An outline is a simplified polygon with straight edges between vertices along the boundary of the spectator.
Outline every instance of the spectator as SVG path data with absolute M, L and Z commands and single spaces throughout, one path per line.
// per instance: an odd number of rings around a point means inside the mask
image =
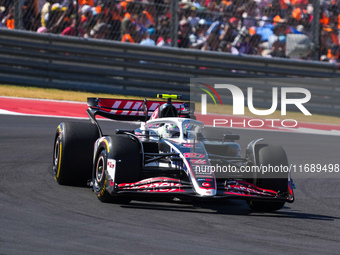
M 91 33 L 92 38 L 99 39 L 104 39 L 108 36 L 107 35 L 109 28 L 109 26 L 104 22 L 101 23 L 96 25 L 95 25 L 93 29 L 92 28 L 90 35 Z
M 66 24 L 65 17 L 67 16 L 66 7 L 62 7 L 59 3 L 54 3 L 56 4 L 53 4 L 49 13 L 45 15 L 45 20 L 46 24 L 47 32 L 59 34 L 67 27 L 67 22 Z
M 203 51 L 216 51 L 218 50 L 219 42 L 220 44 L 219 30 L 217 29 L 215 29 L 208 37 L 203 47 L 202 48 Z
M 190 17 L 189 15 L 188 20 L 189 22 L 191 27 L 195 27 L 198 23 L 200 20 L 199 16 L 198 18 L 197 16 L 197 12 L 195 7 L 192 7 L 190 10 Z
M 46 0 L 46 2 L 43 6 L 41 12 L 41 25 L 42 27 L 46 27 L 46 23 L 45 18 L 46 16 L 46 14 L 47 16 L 51 9 L 51 6 L 55 3 L 57 3 L 57 0 Z
M 266 56 L 284 57 L 283 50 L 285 46 L 281 39 L 289 33 L 302 33 L 312 38 L 313 5 L 311 0 L 181 0 L 179 6 L 178 47 L 209 50 L 218 50 L 222 52 L 238 52 L 245 54 L 257 55 L 261 53 Z M 148 1 L 126 0 L 122 1 L 104 0 L 79 0 L 81 23 L 79 30 L 84 30 L 84 37 L 91 36 L 91 32 L 97 38 L 101 38 L 139 43 L 143 37 L 148 28 L 152 27 L 155 31 L 155 40 L 158 36 L 157 45 L 170 46 L 171 14 L 169 0 L 156 0 Z M 74 0 L 42 0 L 46 3 L 42 6 L 34 6 L 35 0 L 23 0 L 22 20 L 24 29 L 36 31 L 39 26 L 39 32 L 50 32 L 60 34 L 74 35 L 75 23 L 71 18 L 71 14 L 76 15 Z M 321 26 L 320 47 L 320 55 L 328 61 L 338 62 L 338 49 L 340 42 L 340 0 L 325 0 L 320 2 L 320 22 Z M 14 29 L 13 0 L 0 0 L 1 26 Z M 99 15 L 104 15 L 104 19 L 97 23 Z M 200 23 L 204 21 L 204 26 Z
M 61 35 L 72 36 L 78 36 L 83 37 L 84 35 L 84 31 L 80 25 L 78 28 L 78 30 L 75 29 L 77 21 L 76 20 L 74 16 L 72 16 L 71 19 L 71 25 L 64 29 Z
M 128 30 L 131 30 L 132 24 L 135 28 L 135 24 L 138 17 L 139 11 L 138 7 L 133 2 L 129 2 L 126 6 L 126 12 L 122 21 L 121 26 L 121 33 L 122 35 L 129 34 Z
M 142 39 L 143 39 L 149 27 L 148 19 L 145 13 L 142 12 L 138 14 L 138 17 L 136 21 L 134 22 L 136 26 L 136 37 Z
M 122 40 L 120 41 L 125 42 L 134 43 L 137 41 L 134 39 L 136 32 L 136 27 L 134 23 L 129 23 L 127 27 L 126 28 L 126 33 L 122 36 Z
M 206 26 L 201 24 L 197 23 L 192 30 L 192 34 L 189 36 L 190 44 L 190 48 L 199 49 L 203 46 L 206 40 L 206 35 L 205 37 L 206 30 Z
M 140 45 L 155 46 L 155 40 L 154 42 L 155 36 L 155 29 L 153 28 L 149 28 L 145 34 L 145 38 L 140 42 Z
M 78 0 L 79 5 L 83 6 L 86 5 L 90 5 L 88 6 L 94 7 L 94 2 L 96 1 L 92 0 Z
M 145 24 L 144 22 L 145 27 L 155 26 L 155 9 L 156 8 L 155 4 L 150 4 L 148 1 L 144 6 L 144 10 L 142 12 L 145 16 Z
M 238 50 L 234 47 L 233 47 L 231 42 L 223 41 L 221 41 L 218 48 L 218 51 L 223 52 L 225 52 L 230 53 L 235 55 L 239 54 Z
M 283 34 L 284 34 L 285 30 L 285 25 L 281 23 L 276 24 L 273 30 L 273 34 L 268 38 L 268 47 L 271 48 L 272 48 L 273 43 L 275 43 L 278 39 L 279 36 Z
M 25 0 L 22 10 L 23 24 L 23 28 L 27 30 L 31 30 L 36 31 L 38 28 L 40 24 L 38 23 L 37 25 L 37 21 L 38 15 L 36 14 L 35 5 L 35 1 L 33 0 Z
M 0 20 L 1 20 L 0 24 L 0 28 L 4 28 L 8 27 L 4 24 L 4 19 L 6 16 L 6 7 L 2 5 L 0 5 Z
M 14 19 L 14 6 L 12 5 L 10 5 L 8 9 L 8 12 L 3 19 L 2 22 L 8 29 L 13 29 L 15 28 Z
M 90 38 L 91 36 L 91 32 L 92 28 L 91 23 L 90 21 L 87 21 L 83 23 L 82 22 L 81 26 L 84 33 L 83 37 L 86 38 Z
M 104 13 L 100 13 L 100 14 L 95 15 L 94 19 L 96 23 L 95 25 L 90 32 L 90 36 L 93 38 L 105 39 L 107 35 L 107 29 L 109 28 L 106 22 L 105 21 L 105 17 Z
M 285 58 L 285 43 L 286 37 L 284 35 L 280 35 L 276 41 L 272 44 L 271 52 L 269 53 L 268 57 L 276 57 Z
M 92 17 L 92 7 L 89 5 L 83 5 L 81 9 L 81 23 L 83 23 L 87 21 L 90 21 Z
M 110 25 L 111 29 L 108 39 L 115 40 L 120 40 L 121 36 L 121 24 L 123 19 L 121 14 L 121 10 L 119 9 L 118 5 L 119 4 L 112 1 L 108 1 L 104 4 L 102 12 L 104 12 L 107 18 L 107 24 Z
M 189 39 L 190 23 L 186 20 L 181 20 L 179 26 L 180 24 L 180 28 L 178 34 L 178 47 L 181 48 L 188 48 L 189 46 L 190 41 Z
M 161 31 L 159 39 L 157 45 L 158 46 L 163 47 L 161 46 L 166 46 L 171 47 L 171 42 L 170 33 L 169 29 L 165 28 L 164 27 Z
M 239 49 L 239 53 L 242 54 L 251 54 L 249 55 L 253 54 L 253 48 L 250 42 L 251 38 L 251 35 L 247 34 L 244 39 L 243 42 L 240 43 Z

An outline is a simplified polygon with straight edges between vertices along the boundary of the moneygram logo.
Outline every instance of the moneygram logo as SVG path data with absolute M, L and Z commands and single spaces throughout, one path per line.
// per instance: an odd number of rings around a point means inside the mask
M 304 88 L 292 87 L 281 87 L 281 114 L 282 116 L 286 115 L 287 104 L 295 105 L 304 115 L 312 115 L 304 106 L 303 104 L 308 102 L 311 98 L 311 94 L 310 91 Z M 222 106 L 222 103 L 219 95 L 215 89 L 227 89 L 231 92 L 233 100 L 233 115 L 244 115 L 244 107 L 245 97 L 242 90 L 235 85 L 227 84 L 215 84 L 214 88 L 204 83 L 205 86 L 209 86 L 214 92 L 218 97 Z M 253 87 L 247 87 L 247 101 L 248 107 L 251 112 L 256 115 L 262 116 L 269 115 L 273 113 L 277 110 L 278 102 L 278 88 L 273 86 L 272 91 L 272 104 L 270 109 L 260 110 L 255 108 L 253 102 Z M 207 115 L 207 98 L 206 94 L 201 94 L 202 115 Z M 289 93 L 297 93 L 302 94 L 305 96 L 301 98 L 288 98 Z M 203 91 L 208 92 L 204 88 Z M 211 93 L 207 93 L 211 96 L 212 97 Z

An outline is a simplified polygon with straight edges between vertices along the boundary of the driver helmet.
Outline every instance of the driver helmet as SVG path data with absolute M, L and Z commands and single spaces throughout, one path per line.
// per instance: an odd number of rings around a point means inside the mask
M 177 126 L 177 125 L 169 123 L 167 123 L 161 127 L 160 126 L 160 130 L 159 135 L 164 138 L 170 138 L 179 137 L 179 134 L 180 130 Z

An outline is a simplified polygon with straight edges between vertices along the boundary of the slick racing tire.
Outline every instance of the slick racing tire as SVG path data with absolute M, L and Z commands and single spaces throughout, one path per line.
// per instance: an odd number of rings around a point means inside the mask
M 93 173 L 93 190 L 98 199 L 103 202 L 109 202 L 122 204 L 130 202 L 131 199 L 128 196 L 111 194 L 107 191 L 108 184 L 109 186 L 108 179 L 107 164 L 108 158 L 115 159 L 116 163 L 115 173 L 114 180 L 114 184 L 137 182 L 139 178 L 141 163 L 141 154 L 137 143 L 127 136 L 123 135 L 118 135 L 116 136 L 110 136 L 111 145 L 109 149 L 103 147 L 99 148 L 100 153 L 96 156 L 96 160 Z
M 288 161 L 287 156 L 284 150 L 281 146 L 277 146 L 264 144 L 257 144 L 255 147 L 255 151 L 256 161 L 258 166 L 273 166 L 271 167 L 279 166 L 288 166 Z M 288 180 L 289 172 L 279 171 L 279 172 L 271 173 L 260 174 L 254 181 L 255 185 L 261 188 L 273 190 L 282 193 L 288 193 Z M 265 212 L 280 210 L 284 206 L 285 202 L 249 201 L 247 201 L 248 206 L 255 211 L 267 211 Z
M 64 185 L 86 185 L 86 182 L 91 179 L 92 175 L 93 155 L 95 141 L 99 138 L 99 132 L 97 126 L 91 123 L 75 122 L 63 122 L 57 127 L 54 144 L 53 161 L 53 171 L 54 177 L 59 184 Z

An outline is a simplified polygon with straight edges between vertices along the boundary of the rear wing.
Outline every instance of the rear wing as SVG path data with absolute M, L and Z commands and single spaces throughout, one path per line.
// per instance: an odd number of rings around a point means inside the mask
M 95 120 L 96 115 L 99 115 L 109 119 L 125 121 L 146 121 L 151 118 L 152 114 L 163 104 L 167 103 L 163 101 L 149 101 L 145 99 L 144 100 L 122 99 L 95 98 L 88 98 L 87 103 L 89 107 L 87 111 L 91 120 Z M 172 105 L 175 106 L 179 114 L 179 117 L 189 117 L 193 114 L 195 109 L 194 104 L 187 102 L 172 102 Z

